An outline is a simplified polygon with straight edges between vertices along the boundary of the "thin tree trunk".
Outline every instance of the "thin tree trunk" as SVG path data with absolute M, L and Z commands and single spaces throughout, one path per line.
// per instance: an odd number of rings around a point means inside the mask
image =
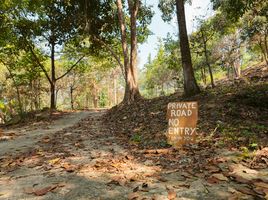
M 31 90 L 30 94 L 31 92 L 30 103 L 30 107 L 31 113 L 33 111 L 34 99 L 33 83 L 33 82 L 31 79 L 30 86 L 30 92 Z
M 50 99 L 50 108 L 51 110 L 55 110 L 56 108 L 56 103 L 55 99 L 56 101 L 55 90 L 56 81 L 55 72 L 55 45 L 53 42 L 51 45 L 51 77 L 50 90 L 51 94 Z
M 235 76 L 235 78 L 239 78 L 241 75 L 241 66 L 239 62 L 240 61 L 236 61 L 234 64 Z
M 206 79 L 205 67 L 201 66 L 200 68 L 202 79 L 205 86 L 207 84 Z
M 262 47 L 262 41 L 260 40 L 259 42 L 258 40 L 258 44 L 260 48 L 263 55 L 263 57 L 267 65 L 268 65 L 268 59 L 267 56 L 268 58 L 267 54 L 268 52 L 264 51 L 266 50 Z
M 94 108 L 97 108 L 98 106 L 98 90 L 96 85 L 94 82 L 93 87 L 93 104 Z
M 117 81 L 116 76 L 113 77 L 114 87 L 114 105 L 117 105 Z
M 230 81 L 231 79 L 230 74 L 230 70 L 231 66 L 230 64 L 227 69 L 227 76 Z
M 70 93 L 71 105 L 71 109 L 74 110 L 74 105 L 73 94 L 73 90 L 74 92 L 73 86 L 70 86 Z
M 37 87 L 37 98 L 36 96 L 37 99 L 36 100 L 37 102 L 36 107 L 38 111 L 41 107 L 41 81 L 39 77 Z
M 184 0 L 176 0 L 177 16 L 179 31 L 180 45 L 182 62 L 184 79 L 184 89 L 185 95 L 189 96 L 192 95 L 199 93 L 200 91 L 195 78 L 193 69 L 192 64 L 190 51 L 188 38 L 186 26 L 185 13 L 184 4 Z
M 6 67 L 12 79 L 16 89 L 16 93 L 18 101 L 19 107 L 19 114 L 22 119 L 23 116 L 23 106 L 21 100 L 21 98 L 19 90 L 19 86 L 17 84 L 13 74 L 11 70 L 7 65 Z
M 211 67 L 211 66 L 207 59 L 209 58 L 206 58 L 207 62 L 207 66 L 209 71 L 211 83 L 212 88 L 216 87 L 215 86 L 214 82 L 213 73 Z
M 39 100 L 38 102 L 39 96 L 39 91 L 38 84 L 39 80 L 37 80 L 39 79 L 35 80 L 34 85 L 34 104 L 35 110 L 39 110 L 39 102 L 38 104 Z
M 266 31 L 264 38 L 265 52 L 266 52 L 265 57 L 266 64 L 268 65 L 268 44 L 267 37 L 268 33 Z
M 210 77 L 212 89 L 213 88 L 215 87 L 214 81 L 213 74 L 209 60 L 208 52 L 207 47 L 207 41 L 203 32 L 204 31 L 201 31 L 202 37 L 204 48 L 204 50 L 205 58 L 208 69 Z

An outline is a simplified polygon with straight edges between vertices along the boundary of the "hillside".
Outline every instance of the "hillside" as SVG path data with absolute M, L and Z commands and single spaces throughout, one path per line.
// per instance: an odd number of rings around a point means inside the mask
M 112 131 L 120 129 L 121 133 L 125 136 L 139 144 L 140 147 L 157 147 L 166 146 L 164 133 L 167 128 L 166 111 L 168 102 L 189 101 L 197 101 L 199 105 L 199 120 L 198 124 L 200 139 L 213 135 L 212 139 L 218 139 L 216 144 L 221 145 L 247 146 L 256 143 L 260 146 L 268 144 L 267 132 L 268 120 L 268 67 L 265 65 L 260 65 L 255 68 L 248 68 L 242 72 L 243 76 L 235 82 L 224 80 L 215 88 L 204 91 L 200 94 L 189 98 L 175 94 L 165 97 L 160 97 L 152 99 L 142 99 L 130 106 L 126 105 L 120 105 L 113 108 L 108 112 L 105 118 L 107 126 L 109 126 Z
M 208 90 L 190 98 L 183 97 L 176 94 L 166 97 L 161 97 L 149 100 L 143 99 L 132 105 L 120 105 L 109 110 L 93 111 L 81 111 L 66 113 L 48 123 L 36 123 L 15 127 L 7 127 L 2 131 L 10 138 L 0 141 L 0 176 L 0 199 L 93 199 L 127 199 L 131 200 L 146 199 L 164 200 L 179 199 L 244 199 L 248 200 L 261 199 L 267 199 L 268 195 L 267 187 L 268 161 L 267 137 L 268 107 L 268 82 L 255 82 L 225 85 Z M 175 101 L 198 101 L 199 107 L 198 131 L 199 137 L 197 144 L 187 145 L 180 149 L 175 149 L 167 144 L 164 133 L 167 127 L 166 114 L 167 103 Z

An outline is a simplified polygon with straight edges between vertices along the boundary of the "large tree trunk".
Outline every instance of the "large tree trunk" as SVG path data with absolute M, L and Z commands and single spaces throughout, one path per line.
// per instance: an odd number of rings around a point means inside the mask
M 50 90 L 51 94 L 50 99 L 50 108 L 51 110 L 55 110 L 56 108 L 56 103 L 55 99 L 56 101 L 55 88 L 56 83 L 55 70 L 55 45 L 53 42 L 51 45 L 51 77 Z
M 121 0 L 117 0 L 117 5 L 119 21 L 121 34 L 121 41 L 124 57 L 125 78 L 126 82 L 125 92 L 124 99 L 123 101 L 129 103 L 134 101 L 138 98 L 140 98 L 140 95 L 137 80 L 137 45 L 136 24 L 137 16 L 139 5 L 139 1 L 137 0 L 128 0 L 128 2 L 131 18 L 131 43 L 130 60 L 129 57 L 127 43 L 126 26 L 124 18 L 122 1 Z
M 184 84 L 184 89 L 185 95 L 189 96 L 192 95 L 199 93 L 200 91 L 195 78 L 193 69 L 192 64 L 190 51 L 188 37 L 187 33 L 185 17 L 184 0 L 176 0 L 177 16 L 179 28 L 179 32 L 180 44 L 182 63 L 183 68 Z

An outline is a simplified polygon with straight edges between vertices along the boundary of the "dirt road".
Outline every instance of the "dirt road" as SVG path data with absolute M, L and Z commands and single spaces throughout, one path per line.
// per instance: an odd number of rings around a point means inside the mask
M 97 112 L 80 112 L 71 114 L 50 124 L 47 128 L 39 128 L 35 130 L 7 130 L 17 132 L 19 136 L 10 141 L 2 141 L 0 144 L 0 199 L 7 200 L 91 200 L 106 200 L 111 199 L 115 200 L 126 199 L 156 199 L 160 200 L 177 199 L 232 199 L 255 199 L 260 194 L 246 194 L 247 185 L 243 185 L 234 183 L 228 178 L 222 174 L 226 166 L 227 168 L 227 162 L 222 164 L 223 170 L 210 169 L 210 173 L 214 170 L 217 175 L 208 182 L 205 178 L 206 172 L 201 172 L 194 175 L 189 172 L 183 171 L 174 166 L 174 170 L 169 170 L 163 169 L 160 164 L 155 162 L 150 158 L 153 156 L 161 157 L 161 154 L 145 156 L 145 160 L 137 156 L 118 136 L 110 134 L 109 130 L 102 123 L 102 117 L 105 111 Z M 259 173 L 264 182 L 268 181 L 263 174 Z M 187 159 L 182 159 L 182 162 L 187 162 Z

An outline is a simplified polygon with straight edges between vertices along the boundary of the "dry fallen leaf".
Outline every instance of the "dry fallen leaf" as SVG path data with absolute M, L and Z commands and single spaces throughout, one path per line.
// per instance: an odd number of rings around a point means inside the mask
M 252 190 L 248 187 L 240 185 L 238 186 L 236 186 L 235 189 L 240 192 L 244 194 L 256 196 L 256 192 Z
M 68 172 L 73 172 L 78 169 L 78 166 L 73 165 L 68 163 L 65 163 L 60 166 L 63 168 Z
M 56 188 L 58 186 L 56 185 L 52 186 L 50 186 L 37 190 L 34 191 L 34 194 L 37 196 L 42 196 L 49 192 L 50 191 Z
M 207 180 L 208 183 L 213 184 L 218 184 L 219 183 L 219 179 L 218 179 L 214 177 L 210 176 Z
M 268 184 L 263 182 L 254 182 L 254 185 L 262 188 L 268 189 Z
M 42 142 L 45 143 L 46 143 L 50 142 L 50 138 L 47 136 L 46 136 L 42 138 Z
M 139 198 L 139 194 L 135 192 L 131 193 L 128 195 L 128 200 L 134 200 Z
M 52 165 L 53 165 L 57 164 L 60 160 L 60 158 L 54 158 L 56 159 L 49 160 L 48 163 Z
M 253 188 L 254 192 L 255 192 L 260 195 L 265 196 L 264 189 L 260 187 L 255 187 L 257 188 Z
M 59 185 L 55 184 L 57 185 L 53 185 L 43 188 L 39 189 L 29 188 L 25 188 L 24 191 L 26 194 L 33 194 L 37 196 L 42 196 L 55 189 L 58 187 L 63 187 L 63 185 Z
M 118 176 L 116 176 L 111 179 L 113 180 L 107 183 L 109 186 L 111 184 L 123 186 L 126 184 L 126 179 L 124 177 Z
M 168 191 L 168 199 L 171 200 L 175 199 L 177 196 L 177 194 L 174 190 L 170 189 Z
M 175 188 L 179 188 L 183 187 L 188 188 L 190 187 L 190 184 L 184 183 L 181 183 L 177 184 L 173 187 Z
M 162 182 L 167 182 L 168 180 L 167 179 L 163 177 L 159 177 L 158 180 Z
M 9 166 L 12 162 L 12 160 L 7 160 L 9 161 L 5 161 L 4 164 L 1 164 L 1 168 L 5 168 Z
M 186 178 L 192 178 L 192 174 L 191 176 L 190 174 L 186 172 L 182 172 L 181 175 L 182 176 Z
M 218 174 L 214 174 L 211 176 L 221 181 L 228 181 L 228 178 L 223 175 L 224 174 L 216 173 Z
M 29 194 L 33 194 L 34 193 L 34 189 L 32 188 L 24 188 L 23 191 L 24 189 L 24 193 Z
M 212 173 L 216 173 L 220 171 L 221 170 L 217 167 L 213 165 L 208 165 L 204 167 L 206 168 L 205 169 L 209 172 Z

